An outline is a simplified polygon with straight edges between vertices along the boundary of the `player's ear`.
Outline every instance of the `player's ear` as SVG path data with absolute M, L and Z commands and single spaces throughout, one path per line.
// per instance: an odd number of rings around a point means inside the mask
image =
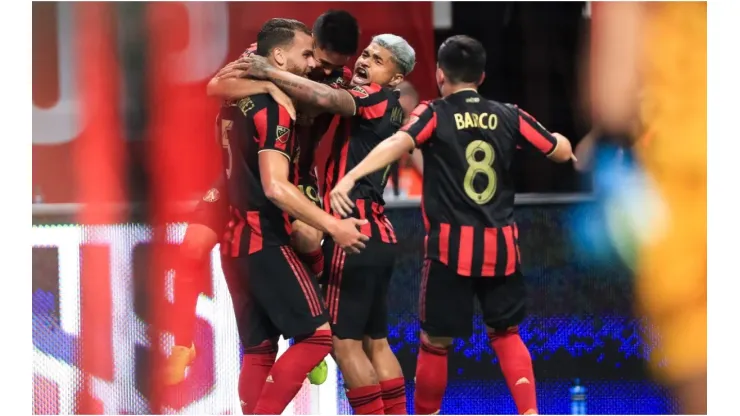
M 286 58 L 285 51 L 281 48 L 277 47 L 273 49 L 271 53 L 274 60 L 278 67 L 279 66 L 282 70 L 285 65 L 287 61 L 287 56 Z
M 395 87 L 399 85 L 404 79 L 404 76 L 401 74 L 400 73 L 396 73 L 391 79 L 390 83 L 389 81 L 389 86 L 394 88 Z
M 438 87 L 441 91 L 441 89 L 445 82 L 444 72 L 438 67 L 437 68 L 435 76 Z
M 481 75 L 481 76 L 477 84 L 475 85 L 479 86 L 484 82 L 485 76 L 486 75 L 484 71 Z

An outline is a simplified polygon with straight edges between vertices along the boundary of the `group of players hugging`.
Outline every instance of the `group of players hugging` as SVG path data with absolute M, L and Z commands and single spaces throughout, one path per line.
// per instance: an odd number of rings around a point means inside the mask
M 516 149 L 531 146 L 557 163 L 572 159 L 571 145 L 565 137 L 548 131 L 520 107 L 484 99 L 476 89 L 484 81 L 485 51 L 480 42 L 467 36 L 452 36 L 438 48 L 436 76 L 442 98 L 420 103 L 409 115 L 401 109 L 398 86 L 415 66 L 415 50 L 402 38 L 392 34 L 377 35 L 361 52 L 352 69 L 347 66 L 358 50 L 359 27 L 350 13 L 331 9 L 316 19 L 312 29 L 297 20 L 277 18 L 266 21 L 255 42 L 239 59 L 227 65 L 209 82 L 207 94 L 224 99 L 216 123 L 217 140 L 222 147 L 224 174 L 198 205 L 186 231 L 175 281 L 179 322 L 174 330 L 175 344 L 167 364 L 167 383 L 178 384 L 185 376 L 185 369 L 195 358 L 193 321 L 198 294 L 194 280 L 206 272 L 211 249 L 220 243 L 223 270 L 232 299 L 244 354 L 238 388 L 243 414 L 281 414 L 300 389 L 308 373 L 325 371 L 324 358 L 331 353 L 343 374 L 347 397 L 356 414 L 407 414 L 404 374 L 388 342 L 387 293 L 394 266 L 397 238 L 384 210 L 383 194 L 390 164 L 419 147 L 424 163 L 423 209 L 427 234 L 419 307 L 422 332 L 415 378 L 414 413 L 439 414 L 447 380 L 447 355 L 454 338 L 470 336 L 473 329 L 473 295 L 480 300 L 488 337 L 520 414 L 537 414 L 535 383 L 530 355 L 517 330 L 525 315 L 525 285 L 520 269 L 517 226 L 513 219 L 514 189 L 511 166 Z M 335 127 L 321 186 L 313 159 L 318 142 L 333 123 Z M 293 338 L 293 344 L 276 360 L 278 337 Z

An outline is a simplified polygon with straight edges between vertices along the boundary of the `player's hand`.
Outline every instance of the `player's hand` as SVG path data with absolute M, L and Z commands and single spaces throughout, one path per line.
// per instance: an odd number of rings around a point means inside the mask
M 267 73 L 272 67 L 264 56 L 252 55 L 246 57 L 242 57 L 235 62 L 233 66 L 233 71 L 242 71 L 240 74 L 241 77 L 247 77 L 255 79 L 267 79 Z
M 336 227 L 331 234 L 336 244 L 340 246 L 344 251 L 350 254 L 356 254 L 366 247 L 365 246 L 364 242 L 368 240 L 368 237 L 359 231 L 360 227 L 368 223 L 368 220 L 361 220 L 354 218 L 349 218 L 340 220 L 336 223 Z
M 553 131 L 552 135 L 560 140 L 566 141 L 568 145 L 570 145 L 570 141 L 566 137 L 559 133 Z M 579 162 L 578 161 L 578 160 L 573 152 L 572 147 L 569 146 L 571 154 L 570 155 L 570 160 L 571 160 L 575 163 Z
M 352 212 L 354 205 L 353 201 L 349 198 L 349 193 L 355 185 L 355 181 L 348 175 L 346 175 L 337 183 L 330 193 L 330 203 L 332 210 L 347 218 Z
M 220 70 L 215 76 L 217 79 L 234 78 L 241 78 L 246 76 L 244 71 L 237 68 L 236 65 L 240 62 L 237 60 L 229 63 Z
M 271 96 L 276 102 L 287 110 L 292 120 L 296 120 L 296 109 L 292 99 L 279 88 L 273 84 L 268 82 L 268 92 Z

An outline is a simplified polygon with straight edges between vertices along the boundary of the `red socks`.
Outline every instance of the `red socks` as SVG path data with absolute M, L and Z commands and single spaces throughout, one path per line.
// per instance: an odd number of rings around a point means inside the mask
M 254 411 L 258 415 L 280 415 L 301 388 L 308 373 L 325 357 L 332 351 L 332 336 L 330 330 L 317 330 L 309 337 L 298 341 L 288 349 L 273 366 L 267 377 Z
M 380 382 L 382 393 L 382 398 L 386 415 L 407 415 L 406 402 L 405 381 L 403 377 L 393 379 L 387 380 Z
M 491 345 L 499 359 L 502 372 L 520 414 L 531 413 L 537 413 L 535 382 L 530 354 L 519 335 L 517 326 L 507 330 L 488 335 Z
M 200 290 L 203 281 L 207 278 L 209 261 L 207 257 L 205 261 L 183 258 L 179 264 L 174 277 L 174 303 L 172 311 L 173 326 L 172 330 L 175 340 L 175 344 L 180 346 L 189 347 L 192 345 L 195 325 L 195 311 Z
M 243 414 L 246 415 L 254 414 L 254 410 L 266 380 L 275 362 L 277 351 L 277 346 L 268 340 L 254 347 L 246 348 L 240 373 L 238 390 Z
M 319 276 L 323 272 L 324 262 L 324 257 L 323 252 L 321 246 L 318 249 L 312 252 L 308 253 L 297 253 L 300 260 L 304 262 L 315 276 Z
M 448 372 L 447 349 L 435 347 L 422 340 L 417 361 L 416 376 L 416 383 L 414 399 L 415 414 L 424 415 L 434 414 L 440 410 L 443 396 L 446 388 Z
M 380 385 L 371 385 L 351 389 L 346 392 L 346 395 L 350 404 L 354 410 L 354 413 L 358 415 L 381 415 L 385 414 L 384 409 L 384 403 L 382 398 L 381 387 Z

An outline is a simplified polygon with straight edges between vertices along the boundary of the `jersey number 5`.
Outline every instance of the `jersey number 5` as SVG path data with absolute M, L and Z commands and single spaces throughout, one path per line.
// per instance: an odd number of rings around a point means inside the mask
M 233 124 L 232 120 L 227 120 L 221 119 L 221 146 L 227 151 L 228 160 L 225 165 L 227 178 L 231 178 L 230 177 L 232 170 L 232 153 L 230 145 L 229 134 L 232 128 Z
M 493 165 L 495 158 L 495 153 L 492 145 L 482 140 L 474 140 L 467 146 L 465 151 L 468 164 L 468 168 L 465 175 L 463 187 L 467 196 L 477 204 L 482 205 L 488 203 L 493 197 L 495 193 L 497 185 L 497 178 Z M 484 190 L 478 193 L 474 186 L 474 181 L 478 174 L 482 174 L 486 176 L 487 184 Z M 477 157 L 482 152 L 482 157 L 479 161 Z

